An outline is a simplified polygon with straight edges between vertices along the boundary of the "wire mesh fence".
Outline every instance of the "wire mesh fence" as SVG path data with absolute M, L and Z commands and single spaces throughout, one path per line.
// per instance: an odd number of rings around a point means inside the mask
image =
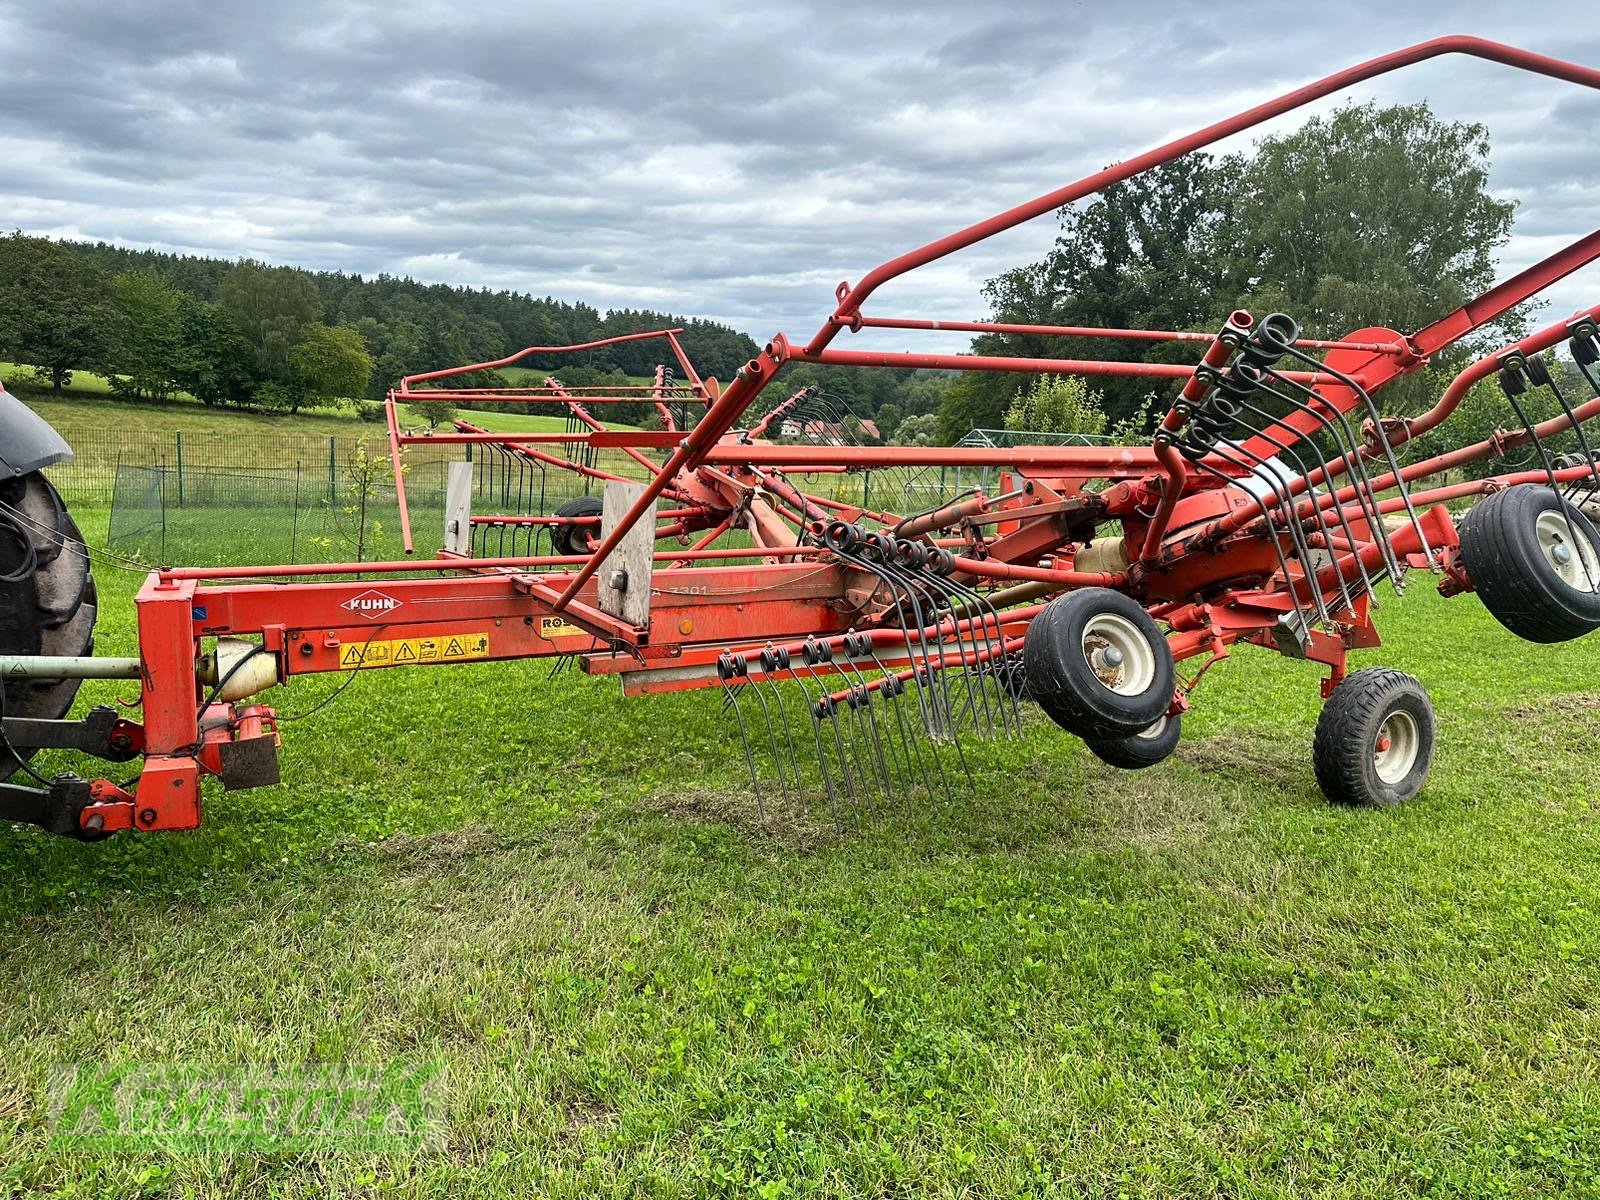
M 397 559 L 405 552 L 386 438 L 377 429 L 371 438 L 288 435 L 190 435 L 129 430 L 80 430 L 73 433 L 75 461 L 52 468 L 51 478 L 74 508 L 109 507 L 109 548 L 156 564 L 207 566 Z M 405 448 L 404 482 L 416 554 L 433 555 L 443 543 L 444 498 L 449 464 L 465 458 L 474 462 L 473 512 L 477 515 L 550 515 L 576 496 L 601 494 L 607 476 L 643 482 L 650 468 L 618 448 L 573 448 L 577 472 L 517 450 L 493 445 L 423 444 Z M 1001 468 L 898 467 L 846 472 L 790 473 L 797 486 L 814 495 L 875 511 L 905 515 L 929 509 L 972 489 L 992 492 L 1001 485 Z M 1107 439 L 998 430 L 974 430 L 961 444 L 996 447 L 1023 444 L 1094 444 Z M 548 536 L 505 539 L 504 530 L 495 544 L 505 553 L 549 553 Z M 661 452 L 644 451 L 655 462 Z

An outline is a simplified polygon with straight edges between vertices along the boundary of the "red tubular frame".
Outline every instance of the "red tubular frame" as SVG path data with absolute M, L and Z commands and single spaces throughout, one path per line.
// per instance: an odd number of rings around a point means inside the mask
M 1276 567 L 1274 539 L 1241 489 L 1228 485 L 1242 469 L 1217 457 L 1193 473 L 1167 436 L 1137 447 L 915 447 L 771 445 L 762 436 L 805 398 L 796 392 L 740 438 L 729 433 L 788 363 L 1117 376 L 1181 381 L 1179 402 L 1162 425 L 1173 436 L 1206 388 L 1206 369 L 1224 368 L 1238 339 L 1224 334 L 863 316 L 862 305 L 882 284 L 976 242 L 1350 85 L 1443 54 L 1465 54 L 1598 89 L 1600 72 L 1475 38 L 1447 36 L 1336 73 L 894 258 L 835 291 L 835 310 L 803 347 L 778 334 L 724 386 L 697 373 L 673 329 L 628 334 L 560 347 L 531 347 L 494 361 L 407 376 L 384 402 L 406 551 L 413 551 L 401 460 L 406 445 L 490 443 L 544 465 L 601 481 L 626 479 L 535 448 L 540 443 L 619 449 L 645 470 L 641 496 L 586 556 L 512 556 L 154 572 L 138 596 L 146 766 L 133 795 L 101 779 L 85 828 L 189 828 L 200 820 L 200 777 L 219 773 L 228 742 L 277 737 L 270 708 L 208 704 L 194 667 L 205 638 L 251 636 L 277 661 L 279 678 L 344 668 L 351 645 L 481 638 L 481 659 L 581 654 L 587 670 L 623 675 L 631 692 L 716 685 L 718 656 L 818 637 L 838 651 L 847 634 L 868 636 L 893 670 L 915 671 L 913 656 L 893 658 L 907 636 L 876 576 L 817 546 L 786 543 L 835 519 L 871 523 L 947 552 L 953 577 L 1014 605 L 1080 586 L 1123 589 L 1169 625 L 1174 657 L 1219 656 L 1240 639 L 1272 646 L 1274 624 L 1304 596 L 1383 556 L 1382 533 L 1314 537 L 1333 559 L 1312 579 Z M 1330 371 L 1339 370 L 1371 393 L 1600 254 L 1600 231 L 1587 236 L 1408 337 L 1380 328 L 1296 345 L 1325 355 L 1325 368 L 1287 373 L 1319 391 L 1328 410 L 1353 411 L 1359 397 Z M 843 350 L 830 346 L 840 330 L 869 328 L 1210 343 L 1200 365 Z M 682 376 L 681 391 L 704 408 L 691 429 L 676 429 L 663 366 L 644 387 L 567 388 L 551 377 L 540 388 L 429 388 L 428 383 L 511 366 L 533 355 L 569 354 L 653 339 L 664 340 Z M 802 490 L 782 474 L 941 466 L 1002 468 L 1005 496 L 953 500 L 928 513 L 871 512 Z M 396 405 L 433 399 L 562 405 L 588 427 L 577 434 L 499 434 L 459 420 L 451 433 L 423 437 L 402 433 Z M 655 551 L 650 622 L 636 627 L 601 610 L 595 573 L 663 494 L 682 501 L 654 532 L 680 544 Z M 1348 648 L 1377 642 L 1363 596 L 1337 629 L 1310 631 L 1303 652 L 1341 677 Z M 1497 369 L 1504 351 L 1464 370 L 1427 414 L 1391 428 L 1399 443 L 1447 420 L 1471 385 Z M 1512 432 L 1402 469 L 1400 479 L 1419 479 L 1502 452 L 1527 436 Z M 1387 542 L 1400 555 L 1454 544 L 1449 515 L 1438 506 Z M 1084 545 L 1105 521 L 1121 521 L 1126 570 L 1078 569 Z M 663 431 L 611 431 L 587 407 L 625 402 L 654 404 Z M 974 618 L 949 615 L 923 630 L 944 654 L 977 663 L 983 653 L 962 638 Z M 1417 492 L 1410 500 L 1422 506 L 1546 476 L 1521 472 Z M 1341 507 L 1364 530 L 1366 518 L 1352 487 L 1287 505 L 1298 518 Z M 1001 611 L 1002 647 L 1017 649 L 1039 604 Z M 1508 348 L 1524 355 L 1548 349 L 1568 334 L 1565 321 Z M 1316 424 L 1297 413 L 1273 429 L 1292 441 Z M 552 522 L 548 516 L 474 514 L 473 522 Z M 714 545 L 736 528 L 749 528 L 757 546 Z M 1094 565 L 1117 564 L 1098 538 Z M 1598 399 L 1578 407 L 1581 420 L 1600 416 Z M 1565 425 L 1560 417 L 1537 427 L 1543 437 Z M 1373 481 L 1376 491 L 1399 483 L 1391 474 Z M 661 464 L 642 452 L 668 450 Z

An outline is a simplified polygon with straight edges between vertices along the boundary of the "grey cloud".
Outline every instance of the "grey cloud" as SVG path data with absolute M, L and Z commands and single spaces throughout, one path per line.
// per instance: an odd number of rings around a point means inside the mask
M 0 195 L 9 223 L 37 232 L 525 290 L 607 305 L 646 305 L 726 320 L 761 338 L 780 327 L 805 336 L 831 307 L 833 285 L 892 255 L 1332 69 L 1439 31 L 1397 5 L 1306 6 L 1290 20 L 1268 0 L 1229 5 L 1228 19 L 1178 3 L 970 5 L 966 3 L 615 5 L 535 3 L 212 3 L 0 0 Z M 1503 255 L 1507 273 L 1588 227 L 1598 98 L 1494 66 L 1446 61 L 1351 91 L 1351 98 L 1428 99 L 1444 116 L 1484 120 L 1496 136 L 1494 186 L 1520 198 L 1518 235 Z M 1048 217 L 884 289 L 881 310 L 953 318 L 980 314 L 982 279 L 1045 251 L 1055 229 Z M 1543 34 L 1485 0 L 1454 7 L 1461 28 L 1585 62 L 1600 62 L 1600 37 L 1585 34 L 1586 7 L 1548 13 Z M 1555 292 L 1555 308 L 1594 302 L 1594 279 L 1576 278 Z

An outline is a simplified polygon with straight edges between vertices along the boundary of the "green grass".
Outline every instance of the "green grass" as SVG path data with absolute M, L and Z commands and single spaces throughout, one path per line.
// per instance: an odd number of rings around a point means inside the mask
M 1030 710 L 1022 740 L 968 746 L 976 793 L 865 816 L 840 835 L 819 817 L 758 821 L 732 727 L 714 692 L 622 701 L 613 683 L 530 663 L 365 673 L 324 712 L 284 726 L 283 785 L 211 797 L 200 831 L 80 844 L 2 829 L 5 1004 L 0 1011 L 0 1194 L 229 1197 L 599 1195 L 1589 1196 L 1600 1194 L 1600 846 L 1596 840 L 1600 638 L 1552 648 L 1515 642 L 1470 598 L 1441 601 L 1421 578 L 1379 615 L 1390 645 L 1357 658 L 1413 671 L 1431 687 L 1442 725 L 1436 767 L 1423 796 L 1397 811 L 1334 810 L 1318 796 L 1309 765 L 1318 672 L 1247 647 L 1209 674 L 1174 760 L 1138 776 L 1112 772 Z M 74 1153 L 50 1147 L 42 1087 L 51 1063 L 396 1061 L 445 1065 L 449 1122 L 443 1149 L 403 1154 Z M 102 652 L 132 652 L 134 577 L 102 570 Z M 283 714 L 306 713 L 342 681 L 314 677 L 271 695 Z

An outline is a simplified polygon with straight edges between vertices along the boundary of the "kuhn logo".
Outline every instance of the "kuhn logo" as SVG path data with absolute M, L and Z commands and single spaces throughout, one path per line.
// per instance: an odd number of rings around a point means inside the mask
M 374 620 L 396 610 L 402 606 L 402 601 L 376 590 L 368 590 L 351 598 L 342 604 L 342 608 L 370 620 Z

